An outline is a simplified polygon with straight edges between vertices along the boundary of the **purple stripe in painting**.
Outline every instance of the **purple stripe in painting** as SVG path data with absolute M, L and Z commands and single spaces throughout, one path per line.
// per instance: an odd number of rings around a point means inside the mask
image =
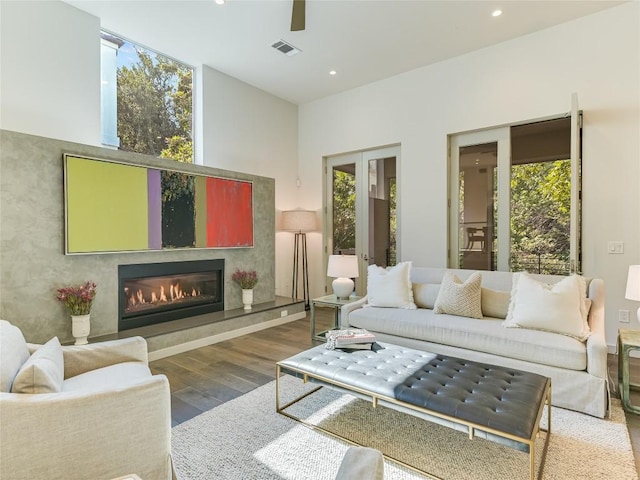
M 161 171 L 148 168 L 148 237 L 149 249 L 161 250 L 162 246 L 161 213 Z

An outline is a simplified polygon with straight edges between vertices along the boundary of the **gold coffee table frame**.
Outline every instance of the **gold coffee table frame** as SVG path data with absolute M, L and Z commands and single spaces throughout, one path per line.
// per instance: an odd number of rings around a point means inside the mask
M 531 437 L 527 438 L 514 435 L 495 429 L 460 419 L 401 401 L 391 397 L 377 394 L 367 390 L 324 377 L 320 375 L 308 373 L 304 370 L 289 366 L 282 366 L 279 361 L 276 365 L 276 411 L 312 429 L 317 430 L 344 441 L 352 445 L 365 446 L 341 436 L 322 427 L 308 422 L 284 411 L 289 407 L 321 389 L 323 384 L 283 405 L 280 401 L 280 377 L 282 373 L 292 373 L 296 376 L 301 377 L 304 383 L 308 383 L 311 378 L 353 393 L 361 398 L 370 399 L 374 409 L 381 405 L 400 410 L 407 409 L 442 419 L 460 425 L 465 426 L 468 430 L 469 440 L 473 439 L 477 430 L 522 443 L 527 445 L 529 449 L 530 480 L 535 480 L 535 443 L 540 432 L 546 432 L 538 479 L 542 478 L 551 430 L 551 379 L 547 381 L 543 399 L 540 403 Z M 383 453 L 384 457 L 390 460 L 435 480 L 443 480 L 443 479 L 388 455 Z M 545 404 L 547 408 L 547 429 L 541 428 L 540 424 Z

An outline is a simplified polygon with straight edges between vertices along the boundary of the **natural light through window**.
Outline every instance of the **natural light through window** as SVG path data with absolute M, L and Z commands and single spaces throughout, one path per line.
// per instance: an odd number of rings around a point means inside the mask
M 102 142 L 106 145 L 128 151 L 193 163 L 193 105 L 192 101 L 193 79 L 193 68 L 107 32 L 101 32 L 101 71 Z

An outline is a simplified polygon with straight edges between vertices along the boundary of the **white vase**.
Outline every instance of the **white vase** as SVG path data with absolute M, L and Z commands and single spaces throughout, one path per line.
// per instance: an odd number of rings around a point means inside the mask
M 242 289 L 242 300 L 244 307 L 245 310 L 248 310 L 252 308 L 253 298 L 253 289 Z
M 90 332 L 90 314 L 83 315 L 72 315 L 72 334 L 75 339 L 75 345 L 83 345 L 88 343 L 87 338 Z

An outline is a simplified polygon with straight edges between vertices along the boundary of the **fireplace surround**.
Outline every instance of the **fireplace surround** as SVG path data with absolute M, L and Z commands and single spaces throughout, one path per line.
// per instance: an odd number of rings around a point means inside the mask
M 224 259 L 118 265 L 118 330 L 121 331 L 224 310 Z

